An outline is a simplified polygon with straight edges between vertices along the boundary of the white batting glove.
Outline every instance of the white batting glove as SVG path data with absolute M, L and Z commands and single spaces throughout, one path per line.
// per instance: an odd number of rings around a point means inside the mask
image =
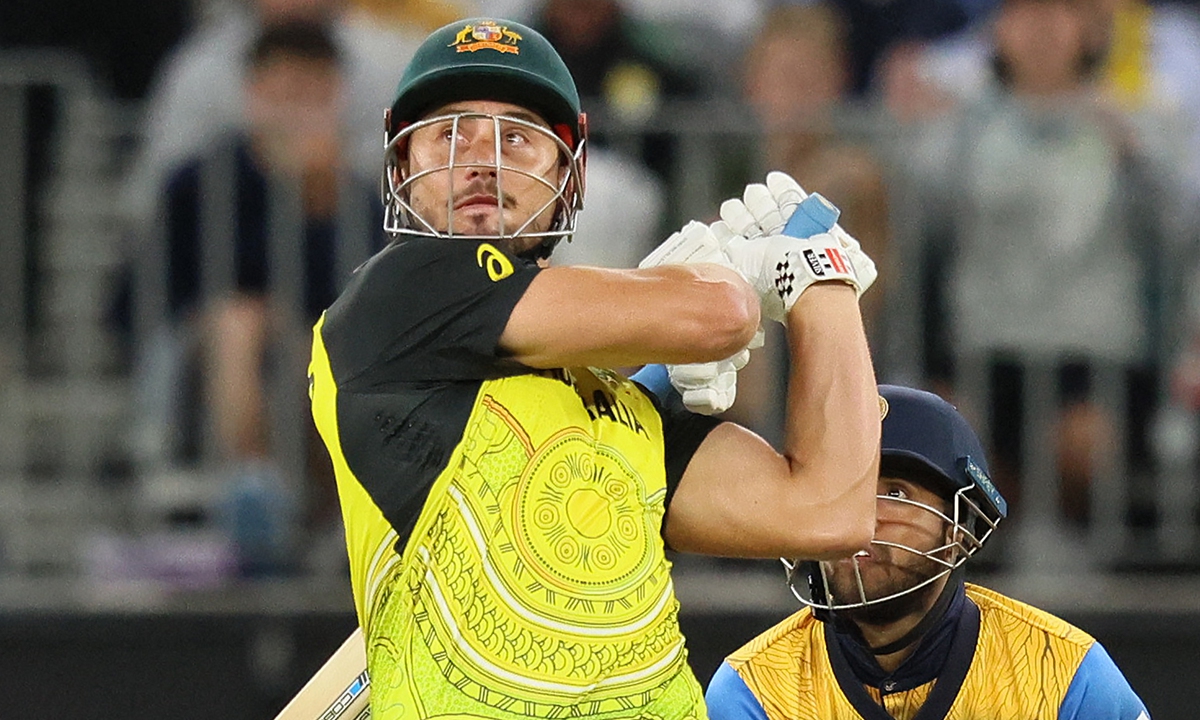
M 715 362 L 674 365 L 665 365 L 672 385 L 680 394 L 684 405 L 691 411 L 708 415 L 718 414 L 732 407 L 736 398 L 736 384 L 737 372 L 749 361 L 749 349 L 744 349 L 736 355 L 725 360 Z
M 734 267 L 754 289 L 759 296 L 762 317 L 784 324 L 788 312 L 802 293 L 813 283 L 834 280 L 846 282 L 857 288 L 858 280 L 853 267 L 838 240 L 828 233 L 822 233 L 801 239 L 784 235 L 760 236 L 750 240 L 729 232 L 723 246 Z M 719 229 L 724 223 L 714 223 L 714 230 Z
M 854 267 L 859 281 L 856 286 L 856 290 L 859 297 L 874 283 L 878 275 L 878 270 L 873 260 L 863 251 L 859 242 L 839 225 L 835 224 L 830 233 L 834 238 L 838 240 L 841 247 L 848 255 L 851 263 Z
M 736 373 L 749 361 L 749 350 L 763 345 L 763 335 L 761 327 L 748 347 L 731 358 L 717 362 L 668 365 L 666 367 L 672 386 L 679 392 L 686 407 L 695 412 L 711 415 L 723 412 L 733 405 L 736 395 Z M 715 263 L 732 269 L 732 265 L 722 249 L 720 241 L 707 225 L 692 221 L 673 234 L 649 255 L 639 263 L 639 269 L 671 264 Z
M 675 232 L 639 263 L 641 269 L 665 265 L 707 263 L 714 263 L 729 267 L 729 262 L 722 250 L 719 240 L 712 232 L 709 226 L 697 221 L 690 221 L 683 228 Z
M 798 204 L 808 196 L 799 184 L 785 173 L 774 171 L 767 175 L 766 184 L 752 183 L 745 187 L 741 201 L 735 198 L 723 202 L 720 211 L 721 218 L 733 232 L 749 239 L 761 236 L 780 234 Z
M 746 187 L 741 200 L 731 198 L 721 205 L 721 216 L 732 232 L 749 239 L 779 234 L 800 238 L 809 237 L 819 232 L 827 232 L 835 238 L 855 272 L 854 285 L 859 296 L 872 285 L 878 275 L 875 264 L 862 250 L 859 242 L 838 225 L 825 222 L 831 209 L 834 222 L 839 212 L 823 198 L 814 194 L 815 199 L 804 204 L 818 210 L 809 217 L 793 217 L 796 209 L 810 197 L 796 181 L 784 172 L 773 171 L 767 175 L 765 184 L 751 184 Z M 827 208 L 809 206 L 814 202 L 823 203 Z

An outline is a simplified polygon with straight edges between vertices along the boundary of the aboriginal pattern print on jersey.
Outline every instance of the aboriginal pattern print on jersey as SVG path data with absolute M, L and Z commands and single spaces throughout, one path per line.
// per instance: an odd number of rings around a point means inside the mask
M 436 482 L 402 560 L 378 586 L 372 668 L 377 688 L 411 687 L 410 702 L 420 703 L 431 687 L 448 686 L 459 692 L 460 712 L 497 717 L 627 717 L 632 709 L 656 705 L 659 699 L 678 709 L 702 707 L 699 690 L 690 675 L 677 622 L 677 609 L 660 535 L 665 482 L 649 486 L 620 447 L 604 443 L 592 427 L 567 427 L 537 440 L 517 418 L 522 400 L 538 393 L 513 392 L 516 408 L 506 405 L 503 394 L 527 383 L 555 383 L 568 392 L 578 376 L 587 397 L 617 397 L 600 376 L 578 370 L 567 382 L 546 378 L 515 378 L 485 383 L 451 470 Z M 644 411 L 650 403 L 626 389 L 619 412 Z M 649 439 L 618 423 L 616 437 L 627 436 L 635 449 Z M 643 717 L 698 717 L 690 712 Z M 612 420 L 601 418 L 591 422 L 612 425 Z
M 503 252 L 485 243 L 412 240 L 392 245 L 367 263 L 315 328 L 310 383 L 314 419 L 333 461 L 344 523 L 355 606 L 366 638 L 374 720 L 561 718 L 695 720 L 706 716 L 701 689 L 687 663 L 662 533 L 667 498 L 714 421 L 662 404 L 639 385 L 614 372 L 588 368 L 538 370 L 520 365 L 496 350 L 508 317 L 540 269 L 508 254 L 502 273 L 480 259 Z

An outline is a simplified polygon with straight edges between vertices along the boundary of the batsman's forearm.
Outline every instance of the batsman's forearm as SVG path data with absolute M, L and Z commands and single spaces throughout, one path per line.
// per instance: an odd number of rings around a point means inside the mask
M 825 282 L 807 289 L 789 312 L 787 328 L 791 367 L 788 383 L 785 453 L 792 465 L 792 474 L 805 484 L 804 492 L 813 500 L 814 520 L 828 525 L 832 545 L 844 544 L 849 552 L 867 545 L 873 534 L 881 423 L 876 381 L 855 293 L 849 285 Z

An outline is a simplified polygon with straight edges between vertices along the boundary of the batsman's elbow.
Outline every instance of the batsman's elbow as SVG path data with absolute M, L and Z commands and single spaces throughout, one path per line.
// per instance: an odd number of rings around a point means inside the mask
M 875 533 L 875 509 L 873 501 L 869 507 L 858 508 L 845 506 L 810 515 L 808 521 L 800 527 L 802 538 L 798 536 L 792 557 L 816 560 L 836 560 L 850 556 L 869 547 Z
M 707 356 L 706 361 L 723 360 L 741 351 L 752 341 L 760 323 L 760 311 L 758 299 L 748 285 L 738 278 L 727 281 L 706 283 L 706 293 L 697 309 L 699 313 L 694 329 L 694 348 Z
M 851 523 L 838 528 L 830 528 L 818 538 L 813 539 L 808 553 L 799 556 L 814 560 L 836 560 L 849 557 L 860 551 L 868 548 L 874 534 L 874 521 L 873 516 L 868 527 L 865 523 Z

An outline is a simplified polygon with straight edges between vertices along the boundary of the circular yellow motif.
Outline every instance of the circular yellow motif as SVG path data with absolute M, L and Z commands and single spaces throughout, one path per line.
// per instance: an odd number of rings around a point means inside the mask
M 607 496 L 614 500 L 621 500 L 629 489 L 627 484 L 622 482 L 616 478 L 610 478 L 610 481 L 606 483 L 604 491 Z
M 556 544 L 554 550 L 555 557 L 561 562 L 566 563 L 577 563 L 580 552 L 580 548 L 579 543 L 569 536 L 560 538 Z
M 596 539 L 606 534 L 612 525 L 612 517 L 609 505 L 609 500 L 592 488 L 583 488 L 573 491 L 566 503 L 567 517 L 572 527 L 581 535 L 589 539 Z
M 668 579 L 653 574 L 662 567 L 661 554 L 651 551 L 651 543 L 660 542 L 661 509 L 651 505 L 643 482 L 620 455 L 579 432 L 562 433 L 535 451 L 519 481 L 504 520 L 516 555 L 510 568 L 520 568 L 513 580 L 526 589 L 530 586 L 529 572 L 546 590 L 531 594 L 543 610 L 573 608 L 587 613 L 605 610 L 619 615 L 656 602 Z
M 592 555 L 592 560 L 597 567 L 604 570 L 611 569 L 615 564 L 617 557 L 607 546 L 601 546 L 596 547 Z
M 570 485 L 572 473 L 568 464 L 564 462 L 560 462 L 553 466 L 550 471 L 549 482 L 554 486 L 560 488 L 564 488 Z
M 628 541 L 632 541 L 636 539 L 639 528 L 636 522 L 631 517 L 622 517 L 617 520 L 616 529 L 618 536 Z
M 544 530 L 550 530 L 559 524 L 559 516 L 558 509 L 553 505 L 547 503 L 539 506 L 535 511 L 533 517 L 534 523 L 540 528 Z

